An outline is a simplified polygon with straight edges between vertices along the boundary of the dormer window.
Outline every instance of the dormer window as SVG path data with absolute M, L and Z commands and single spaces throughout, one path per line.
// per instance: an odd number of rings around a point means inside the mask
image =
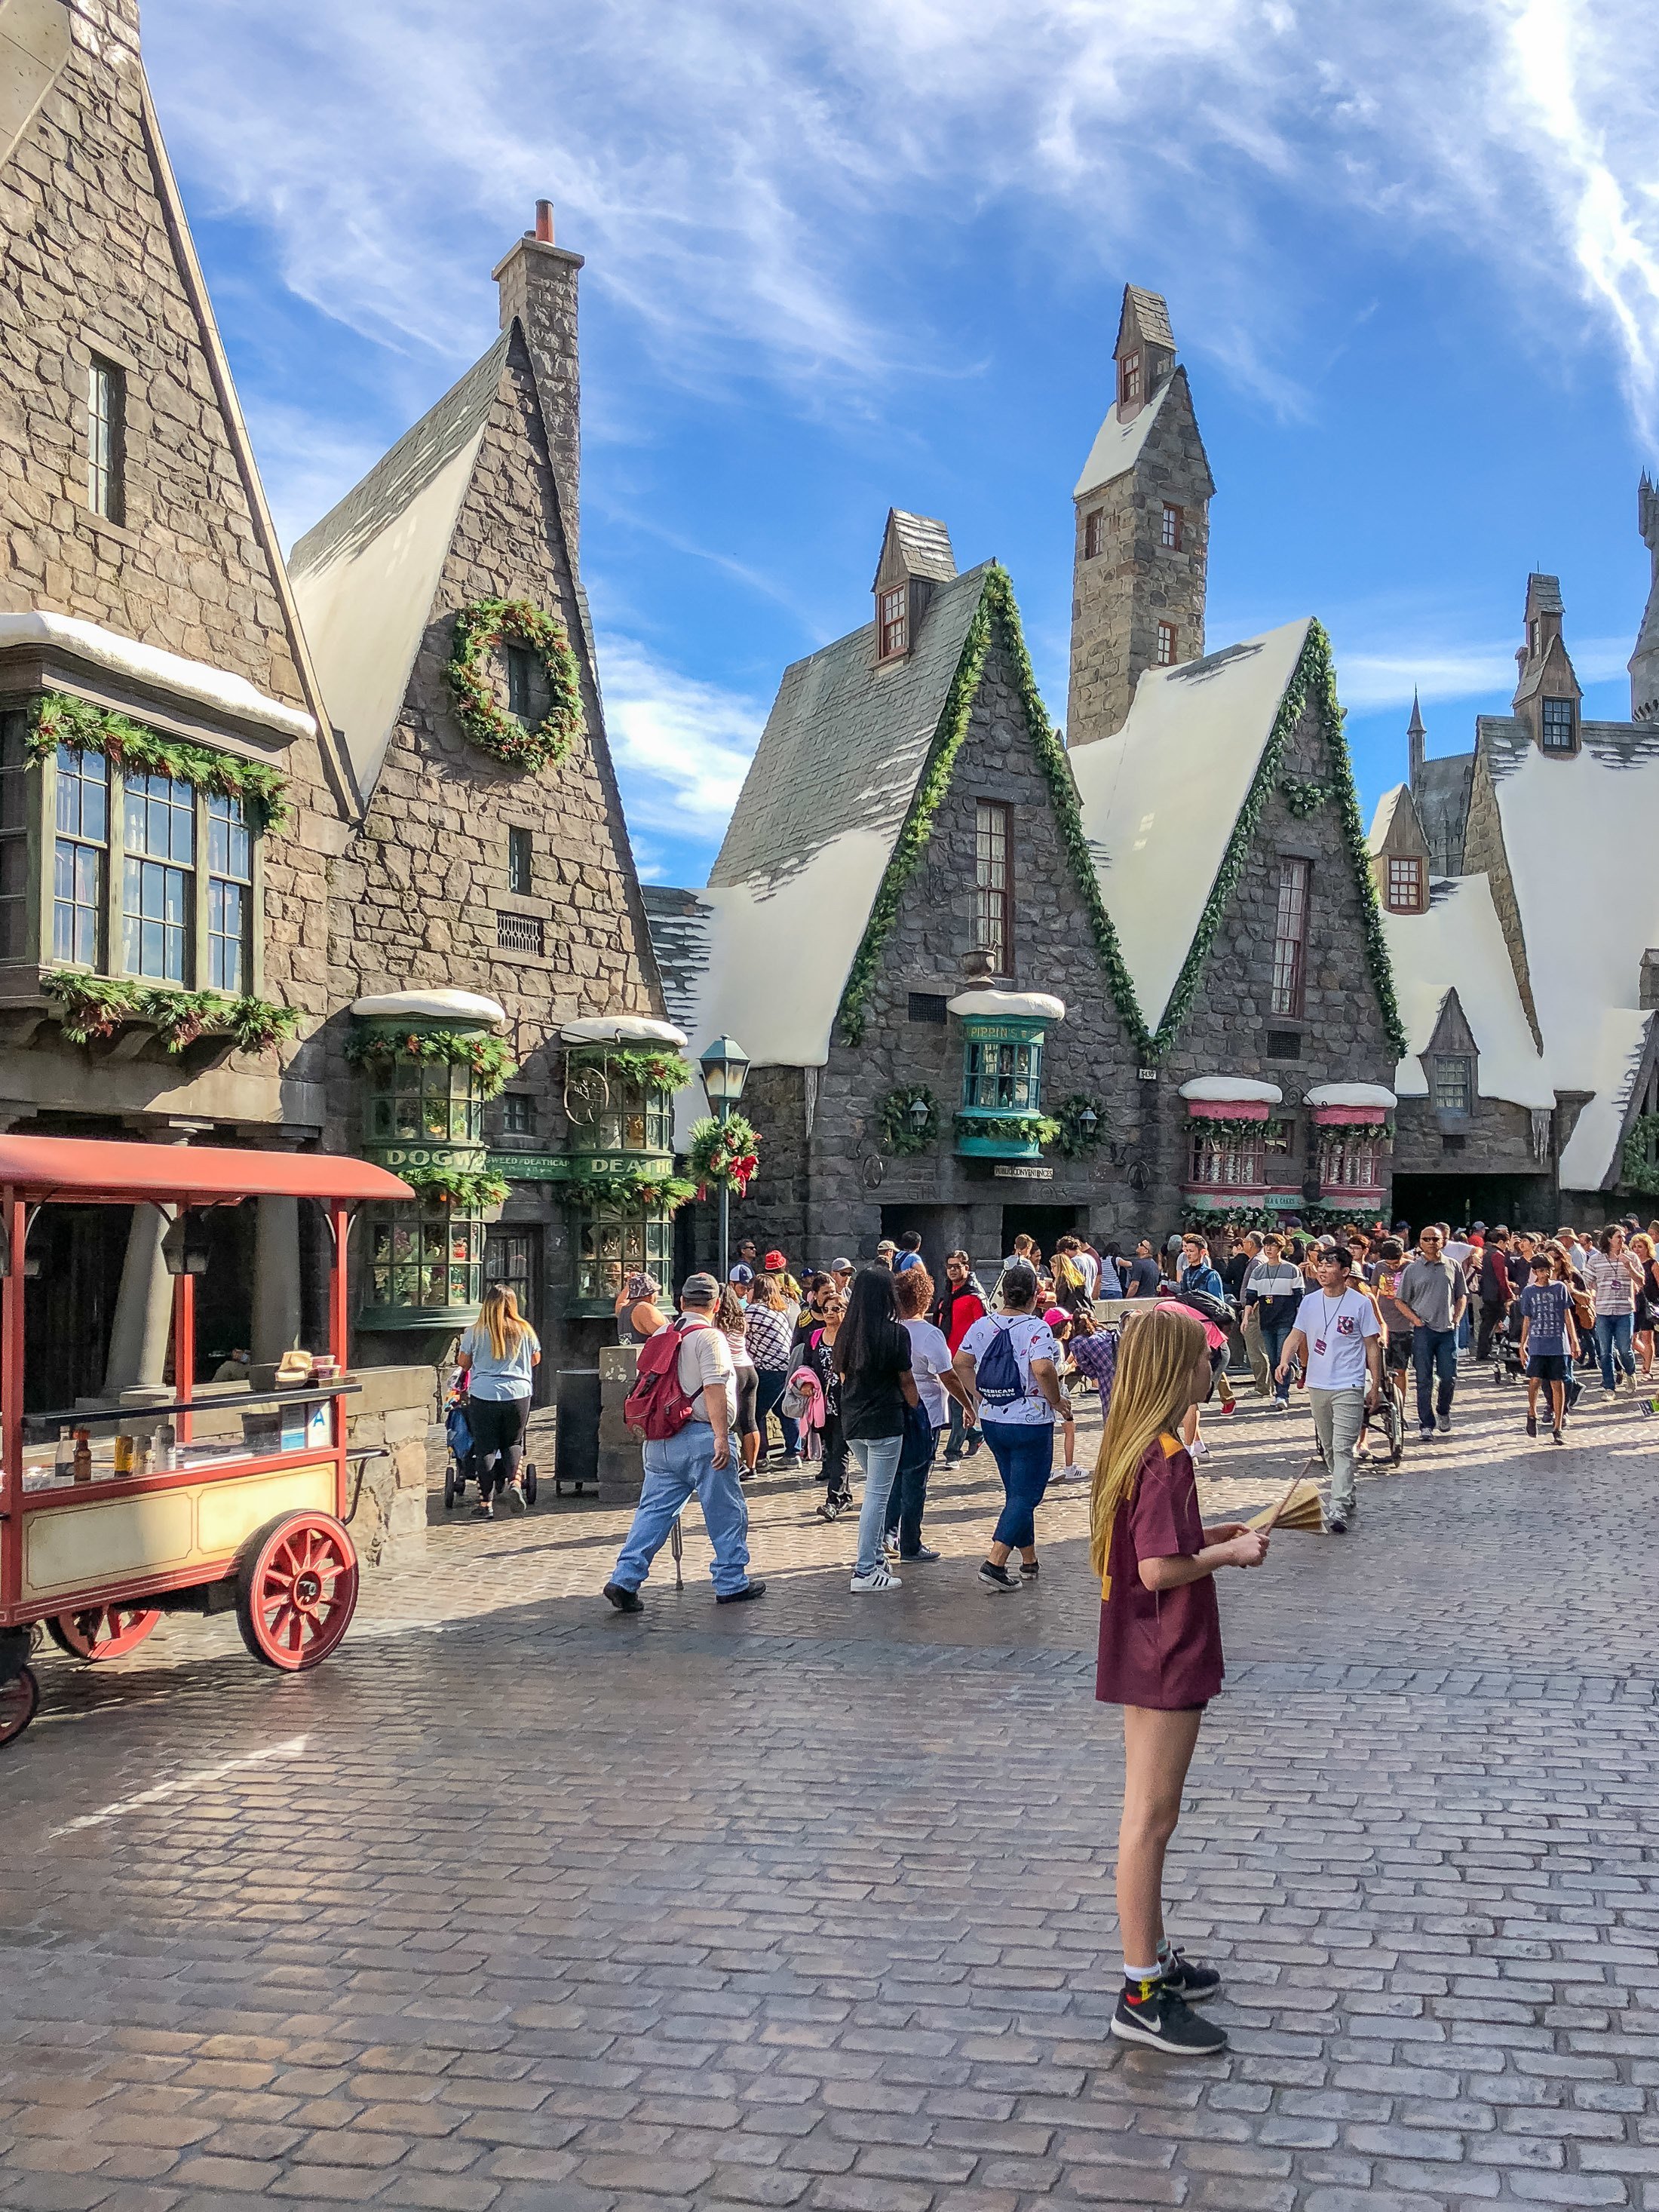
M 1127 355 L 1121 360 L 1119 371 L 1120 386 L 1119 396 L 1121 408 L 1133 408 L 1139 405 L 1143 389 L 1142 357 L 1139 350 Z
M 1576 750 L 1576 715 L 1574 702 L 1571 698 L 1546 696 L 1540 701 L 1541 713 L 1540 737 L 1542 750 L 1547 752 L 1571 754 Z
M 903 656 L 908 650 L 908 592 L 907 584 L 903 583 L 881 590 L 878 595 L 878 659 L 884 660 Z
M 1414 914 L 1421 911 L 1423 904 L 1423 860 L 1416 856 L 1390 856 L 1388 865 L 1386 902 L 1390 912 Z
M 1106 518 L 1104 508 L 1097 508 L 1087 513 L 1085 521 L 1085 558 L 1089 559 L 1099 558 L 1105 550 L 1106 530 Z
M 1174 623 L 1160 621 L 1157 627 L 1157 665 L 1162 667 L 1173 666 L 1176 660 L 1176 630 Z
M 1160 542 L 1164 549 L 1179 551 L 1182 548 L 1183 513 L 1180 507 L 1166 503 L 1162 506 Z

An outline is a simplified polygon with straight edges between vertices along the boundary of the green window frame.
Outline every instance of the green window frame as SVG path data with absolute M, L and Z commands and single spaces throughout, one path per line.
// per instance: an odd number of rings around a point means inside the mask
M 672 1271 L 672 1224 L 671 1214 L 621 1202 L 597 1201 L 572 1206 L 572 1221 L 577 1307 L 609 1314 L 629 1273 L 646 1272 L 665 1283 Z
M 965 1043 L 962 1103 L 963 1109 L 1004 1114 L 1037 1112 L 1040 1104 L 1042 1042 L 969 1039 Z
M 403 1144 L 478 1145 L 483 1142 L 483 1100 L 477 1073 L 467 1065 L 413 1058 L 401 1052 L 369 1060 L 365 1065 L 364 1141 L 374 1145 Z
M 408 1326 L 419 1326 L 421 1315 L 452 1319 L 464 1310 L 474 1314 L 482 1299 L 485 1231 L 482 1215 L 443 1206 L 434 1198 L 370 1208 L 365 1307 L 372 1325 L 399 1325 L 386 1316 L 409 1315 Z

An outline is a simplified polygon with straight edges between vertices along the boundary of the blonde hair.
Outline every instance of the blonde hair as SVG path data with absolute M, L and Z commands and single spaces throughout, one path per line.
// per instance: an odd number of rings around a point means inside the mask
M 518 1349 L 528 1330 L 519 1312 L 514 1291 L 509 1285 L 497 1284 L 491 1286 L 483 1301 L 477 1322 L 474 1326 L 475 1340 L 478 1334 L 487 1335 L 495 1358 L 507 1358 Z
M 1110 1400 L 1094 1474 L 1091 1503 L 1091 1561 L 1097 1578 L 1104 1577 L 1115 1519 L 1132 1495 L 1139 1468 L 1150 1444 L 1176 1423 L 1192 1401 L 1191 1381 L 1194 1367 L 1208 1349 L 1204 1327 L 1194 1312 L 1160 1304 L 1129 1322 L 1123 1329 Z

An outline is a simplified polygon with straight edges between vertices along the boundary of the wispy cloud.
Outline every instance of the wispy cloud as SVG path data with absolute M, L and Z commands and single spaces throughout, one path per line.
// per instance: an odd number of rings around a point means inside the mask
M 656 368 L 692 385 L 766 378 L 802 405 L 871 406 L 884 378 L 953 365 L 905 283 L 906 237 L 997 204 L 1060 263 L 1103 271 L 1155 232 L 1160 252 L 1188 273 L 1184 335 L 1279 409 L 1300 404 L 1300 362 L 1320 320 L 1307 270 L 1289 261 L 1274 216 L 1288 200 L 1323 224 L 1352 223 L 1395 246 L 1432 237 L 1490 265 L 1521 300 L 1589 307 L 1589 337 L 1621 348 L 1633 414 L 1646 434 L 1659 429 L 1659 173 L 1650 98 L 1659 63 L 1659 15 L 1646 0 L 1364 0 L 1340 8 L 1266 0 L 978 0 L 971 9 L 933 0 L 618 0 L 580 11 L 568 0 L 294 0 L 279 10 L 239 9 L 225 0 L 165 0 L 148 18 L 166 123 L 196 191 L 270 227 L 287 282 L 308 301 L 386 345 L 462 358 L 476 348 L 477 268 L 540 192 L 591 256 L 589 279 L 628 308 Z
M 660 837 L 699 847 L 717 841 L 735 802 L 765 721 L 764 702 L 678 674 L 631 637 L 602 635 L 599 641 L 607 729 L 630 826 L 648 834 L 635 853 L 644 875 L 661 872 Z

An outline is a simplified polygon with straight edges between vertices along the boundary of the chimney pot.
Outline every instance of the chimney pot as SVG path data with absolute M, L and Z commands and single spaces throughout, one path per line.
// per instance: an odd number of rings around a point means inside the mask
M 536 217 L 535 237 L 538 242 L 555 244 L 553 203 L 549 199 L 538 198 L 536 204 Z

